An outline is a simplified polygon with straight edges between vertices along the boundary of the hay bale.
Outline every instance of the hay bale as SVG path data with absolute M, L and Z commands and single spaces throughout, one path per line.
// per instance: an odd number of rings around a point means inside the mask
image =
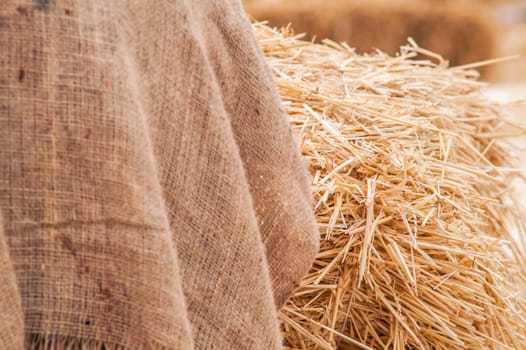
M 299 40 L 286 31 L 278 32 L 256 23 L 255 28 L 261 46 L 274 73 L 285 108 L 301 142 L 301 148 L 312 173 L 317 218 L 321 232 L 321 249 L 310 272 L 280 313 L 286 345 L 295 349 L 526 349 L 526 297 L 524 293 L 526 284 L 525 227 L 519 213 L 510 203 L 508 184 L 519 175 L 513 167 L 510 151 L 499 139 L 522 129 L 511 128 L 503 115 L 503 107 L 485 98 L 481 91 L 483 84 L 475 80 L 477 73 L 461 68 L 448 68 L 440 58 L 414 45 L 403 48 L 399 56 L 393 57 L 380 53 L 362 56 L 346 46 L 327 41 L 325 46 Z M 410 60 L 417 54 L 429 54 L 435 63 L 425 60 Z
M 482 6 L 456 1 L 445 1 L 438 6 L 434 0 L 419 1 L 401 0 L 372 0 L 368 1 L 356 0 L 335 0 L 327 1 L 305 0 L 290 1 L 286 0 L 275 1 L 248 1 L 246 5 L 248 12 L 257 20 L 269 21 L 271 26 L 285 27 L 290 22 L 296 32 L 306 32 L 309 38 L 314 35 L 320 39 L 329 38 L 336 41 L 344 41 L 349 43 L 360 53 L 369 53 L 377 49 L 392 55 L 399 51 L 401 45 L 406 44 L 408 36 L 412 38 L 420 45 L 440 54 L 451 62 L 453 66 L 493 58 L 496 39 L 493 20 L 486 14 Z
M 500 39 L 498 45 L 499 56 L 520 54 L 520 58 L 508 64 L 496 66 L 492 73 L 492 78 L 496 79 L 500 82 L 512 83 L 516 84 L 526 82 L 526 2 L 520 2 L 513 4 L 494 5 L 493 10 L 496 16 L 502 24 Z

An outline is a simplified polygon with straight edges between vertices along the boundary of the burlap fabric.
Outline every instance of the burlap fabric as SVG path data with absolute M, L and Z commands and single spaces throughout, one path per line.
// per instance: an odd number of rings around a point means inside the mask
M 0 205 L 3 222 L 0 233 L 0 348 L 165 349 L 281 349 L 276 311 L 310 266 L 317 247 L 316 227 L 311 209 L 309 181 L 268 70 L 239 1 L 167 0 L 48 0 L 0 0 Z

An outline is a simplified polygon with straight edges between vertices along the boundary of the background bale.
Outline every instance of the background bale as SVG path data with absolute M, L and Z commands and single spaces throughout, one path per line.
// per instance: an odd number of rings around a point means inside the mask
M 491 10 L 499 24 L 499 38 L 497 46 L 497 51 L 499 56 L 521 55 L 518 58 L 504 64 L 495 66 L 491 75 L 492 79 L 501 83 L 522 84 L 526 84 L 526 1 L 503 1 L 495 4 L 488 4 L 488 8 Z M 524 89 L 524 96 L 526 99 L 526 89 Z
M 392 55 L 399 51 L 400 46 L 407 43 L 407 38 L 411 37 L 421 46 L 438 53 L 455 65 L 463 64 L 492 58 L 495 54 L 496 31 L 494 22 L 485 11 L 485 7 L 460 1 L 439 1 L 433 0 L 419 1 L 395 0 L 391 1 L 383 0 L 362 1 L 358 0 L 341 0 L 323 1 L 309 0 L 289 1 L 285 0 L 275 1 L 246 1 L 247 11 L 257 20 L 268 20 L 271 26 L 283 27 L 290 23 L 297 33 L 307 32 L 307 39 L 315 35 L 319 39 L 329 38 L 333 40 L 347 42 L 360 53 L 368 53 L 378 49 Z

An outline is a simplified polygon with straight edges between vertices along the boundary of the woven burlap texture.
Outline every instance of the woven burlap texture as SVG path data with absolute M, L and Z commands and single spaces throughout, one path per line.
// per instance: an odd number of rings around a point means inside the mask
M 253 36 L 252 29 L 239 1 L 145 0 L 38 0 L 2 0 L 0 7 L 0 203 L 2 221 L 0 236 L 0 349 L 44 348 L 130 349 L 281 349 L 277 311 L 309 268 L 319 242 L 312 210 L 309 178 L 283 111 L 269 70 Z

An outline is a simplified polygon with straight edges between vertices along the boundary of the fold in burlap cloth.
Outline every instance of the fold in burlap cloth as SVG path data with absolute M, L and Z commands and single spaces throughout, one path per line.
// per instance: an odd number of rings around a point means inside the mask
M 310 205 L 311 197 L 305 167 L 283 113 L 269 72 L 239 1 L 145 0 L 82 1 L 78 0 L 32 1 L 2 0 L 0 7 L 0 197 L 2 220 L 0 236 L 0 349 L 42 348 L 129 349 L 272 349 L 281 347 L 276 311 L 308 269 L 317 248 L 316 227 Z

